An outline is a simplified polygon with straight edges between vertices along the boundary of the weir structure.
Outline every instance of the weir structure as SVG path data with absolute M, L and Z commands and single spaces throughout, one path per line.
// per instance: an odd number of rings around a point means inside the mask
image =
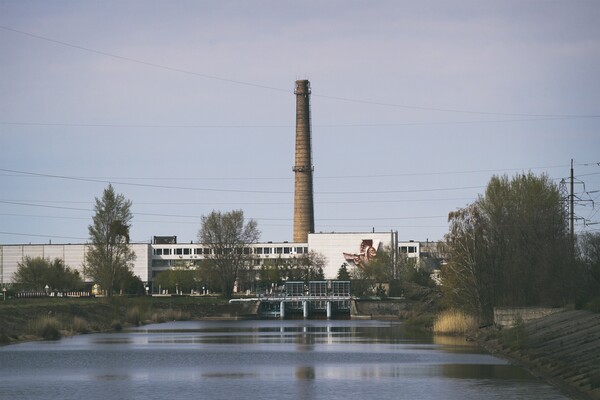
M 272 292 L 268 294 L 261 295 L 255 300 L 259 302 L 258 313 L 260 317 L 277 317 L 283 319 L 297 315 L 302 315 L 304 319 L 321 314 L 330 319 L 337 315 L 350 315 L 351 308 L 350 281 L 344 281 L 331 280 L 327 281 L 310 281 L 306 283 L 301 281 L 289 281 L 285 282 L 285 289 L 281 292 Z
M 309 233 L 314 233 L 313 175 L 311 136 L 310 99 L 310 84 L 308 80 L 297 80 L 295 83 L 296 107 L 296 134 L 295 163 L 293 169 L 295 176 L 294 205 L 294 225 L 293 240 L 297 243 L 307 243 Z

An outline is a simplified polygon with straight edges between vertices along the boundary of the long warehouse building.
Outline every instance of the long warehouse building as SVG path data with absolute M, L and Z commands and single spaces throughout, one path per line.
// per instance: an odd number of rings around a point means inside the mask
M 335 279 L 341 264 L 358 265 L 369 260 L 386 247 L 397 246 L 398 252 L 410 258 L 419 258 L 421 253 L 421 243 L 412 241 L 402 242 L 397 241 L 395 232 L 373 232 L 369 233 L 318 233 L 308 234 L 308 243 L 269 242 L 249 245 L 247 253 L 252 255 L 257 269 L 265 260 L 288 259 L 298 257 L 314 252 L 321 255 L 325 258 L 324 276 L 328 279 Z M 136 256 L 132 266 L 134 275 L 138 276 L 144 283 L 149 284 L 158 273 L 169 269 L 183 261 L 191 264 L 209 257 L 211 250 L 208 246 L 197 243 L 176 243 L 176 240 L 155 240 L 162 237 L 155 237 L 154 243 L 138 243 L 130 245 Z M 83 267 L 90 244 L 0 244 L 0 285 L 13 283 L 13 274 L 17 271 L 18 265 L 25 257 L 40 257 L 52 260 L 61 259 L 65 265 L 80 272 L 85 281 L 91 282 L 90 277 L 85 276 Z

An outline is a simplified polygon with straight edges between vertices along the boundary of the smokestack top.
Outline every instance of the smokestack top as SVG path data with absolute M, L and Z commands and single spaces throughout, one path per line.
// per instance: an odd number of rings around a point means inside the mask
M 310 84 L 308 80 L 296 80 L 296 84 L 294 92 L 296 95 L 301 94 L 310 94 L 311 92 L 310 88 Z

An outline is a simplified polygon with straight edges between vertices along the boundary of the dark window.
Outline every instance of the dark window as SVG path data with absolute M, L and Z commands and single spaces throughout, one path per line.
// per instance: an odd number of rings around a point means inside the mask
M 255 254 L 262 254 L 263 252 L 263 248 L 259 247 L 258 247 L 253 250 L 255 250 Z
M 179 248 L 175 249 L 175 254 L 178 255 L 182 255 L 183 253 L 183 249 Z

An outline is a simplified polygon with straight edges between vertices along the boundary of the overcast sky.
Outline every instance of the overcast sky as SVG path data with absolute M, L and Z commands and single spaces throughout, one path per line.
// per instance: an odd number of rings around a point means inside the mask
M 196 241 L 201 216 L 215 210 L 243 209 L 245 216 L 257 220 L 264 242 L 293 240 L 293 175 L 295 128 L 295 79 L 310 79 L 311 97 L 316 230 L 325 232 L 398 231 L 400 240 L 441 240 L 448 229 L 447 214 L 474 201 L 494 175 L 523 173 L 547 174 L 558 183 L 569 176 L 570 160 L 575 160 L 577 232 L 600 230 L 600 1 L 395 1 L 54 1 L 0 0 L 0 243 L 85 243 L 95 199 L 110 182 L 133 203 L 132 241 L 150 241 L 153 235 L 177 235 L 180 242 Z

